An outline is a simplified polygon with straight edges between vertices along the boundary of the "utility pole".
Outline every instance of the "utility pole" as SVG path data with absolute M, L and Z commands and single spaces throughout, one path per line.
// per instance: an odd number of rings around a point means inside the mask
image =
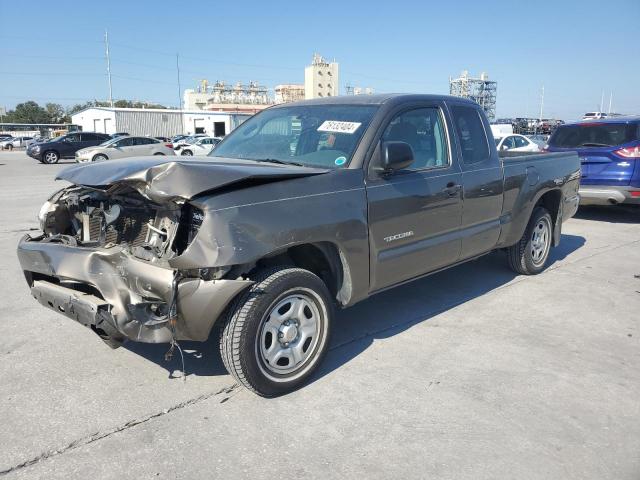
M 178 105 L 181 115 L 181 134 L 185 133 L 184 132 L 184 115 L 182 101 L 181 89 L 180 74 L 179 59 L 179 55 L 180 54 L 176 53 L 176 63 L 177 75 L 178 97 L 179 102 Z
M 105 28 L 105 37 L 104 35 L 105 41 L 106 53 L 107 67 L 107 71 L 109 91 L 109 102 L 111 107 L 114 107 L 112 91 L 112 84 L 110 64 L 110 58 L 108 38 L 108 33 Z
M 602 90 L 601 99 L 600 110 L 599 110 L 602 114 L 604 107 L 604 89 Z
M 542 86 L 541 99 L 540 108 L 539 121 L 536 125 L 534 129 L 534 134 L 537 134 L 537 129 L 539 124 L 541 123 L 543 115 L 544 97 L 544 85 Z
M 608 110 L 608 114 L 610 114 L 612 109 L 612 90 L 610 93 L 609 107 Z

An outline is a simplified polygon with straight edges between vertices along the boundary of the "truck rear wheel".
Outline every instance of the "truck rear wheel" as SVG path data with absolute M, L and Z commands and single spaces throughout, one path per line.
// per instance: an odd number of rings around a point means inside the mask
M 543 271 L 547 262 L 552 242 L 553 228 L 553 224 L 550 213 L 543 207 L 538 207 L 534 209 L 524 234 L 518 243 L 508 248 L 508 258 L 511 269 L 520 274 L 529 275 L 537 274 Z
M 243 385 L 261 396 L 272 397 L 293 391 L 305 382 L 322 360 L 328 346 L 333 309 L 330 293 L 322 280 L 312 273 L 304 269 L 283 266 L 264 270 L 252 278 L 255 282 L 250 289 L 239 296 L 228 309 L 227 318 L 220 335 L 220 349 L 224 365 L 232 376 Z

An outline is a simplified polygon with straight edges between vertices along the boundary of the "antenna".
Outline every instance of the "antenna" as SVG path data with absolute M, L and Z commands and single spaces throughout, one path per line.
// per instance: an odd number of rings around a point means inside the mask
M 105 35 L 104 35 L 106 51 L 107 69 L 108 82 L 109 92 L 109 102 L 112 109 L 114 106 L 112 92 L 112 84 L 110 64 L 110 58 L 108 38 L 108 33 L 105 28 Z
M 612 90 L 610 93 L 609 106 L 608 110 L 608 114 L 610 114 L 612 109 Z

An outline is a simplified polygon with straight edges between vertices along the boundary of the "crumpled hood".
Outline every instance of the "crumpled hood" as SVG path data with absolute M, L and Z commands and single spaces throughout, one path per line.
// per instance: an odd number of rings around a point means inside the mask
M 175 158 L 154 156 L 129 158 L 74 165 L 60 172 L 55 179 L 68 181 L 74 184 L 101 189 L 105 189 L 120 184 L 127 184 L 151 200 L 160 203 L 188 200 L 199 194 L 246 181 L 256 182 L 301 177 L 326 173 L 331 170 L 235 159 L 215 158 L 184 160 L 176 160 Z

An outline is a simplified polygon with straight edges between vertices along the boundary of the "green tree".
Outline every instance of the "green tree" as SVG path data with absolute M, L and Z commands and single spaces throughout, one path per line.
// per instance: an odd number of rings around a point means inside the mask
M 49 116 L 52 123 L 64 123 L 67 116 L 65 110 L 62 105 L 54 103 L 48 103 L 45 105 L 45 109 Z
M 8 112 L 5 118 L 7 123 L 51 123 L 51 118 L 48 112 L 34 101 L 29 101 L 18 104 L 14 110 Z

